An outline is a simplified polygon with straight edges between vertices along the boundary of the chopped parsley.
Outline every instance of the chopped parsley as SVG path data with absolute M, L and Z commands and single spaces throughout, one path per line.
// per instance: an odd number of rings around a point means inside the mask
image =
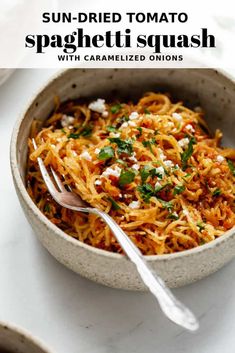
M 66 132 L 64 128 L 62 128 L 61 130 L 65 135 L 66 133 Z
M 221 191 L 218 187 L 217 189 L 213 191 L 212 196 L 217 196 L 221 195 L 222 192 Z
M 197 228 L 198 227 L 200 232 L 202 232 L 205 228 L 205 224 L 202 222 L 198 222 L 197 224 Z
M 186 169 L 188 165 L 188 161 L 192 155 L 193 153 L 193 146 L 196 142 L 195 138 L 193 137 L 191 137 L 188 145 L 188 148 L 182 153 L 181 154 L 182 169 L 184 170 Z
M 115 114 L 119 113 L 120 109 L 121 111 L 122 105 L 120 104 L 115 104 L 117 105 L 113 105 L 111 108 L 111 113 Z
M 90 137 L 92 132 L 93 126 L 89 125 L 87 125 L 83 127 L 80 132 L 76 133 L 70 133 L 68 136 L 69 140 L 70 138 L 74 139 L 78 139 L 81 136 L 86 137 Z
M 120 154 L 124 153 L 130 155 L 133 153 L 133 144 L 131 140 L 123 140 L 119 138 L 109 138 L 109 140 L 111 143 L 115 143 L 118 147 L 118 153 Z
M 228 159 L 227 162 L 228 165 L 230 170 L 234 177 L 235 175 L 235 167 L 232 161 Z
M 156 194 L 163 190 L 164 189 L 170 186 L 172 184 L 168 182 L 168 183 L 165 184 L 160 186 L 160 185 L 156 187 L 155 188 L 155 192 Z
M 131 183 L 134 179 L 136 174 L 135 173 L 134 171 L 130 170 L 124 170 L 122 169 L 119 179 L 119 184 L 121 187 Z
M 110 132 L 116 132 L 117 131 L 116 127 L 112 126 L 107 126 L 107 131 Z
M 160 179 L 162 179 L 162 174 L 156 172 L 156 168 L 152 168 L 149 166 L 145 166 L 140 170 L 140 174 L 142 182 L 142 183 L 146 183 L 145 182 L 149 176 L 153 177 L 156 176 Z
M 183 185 L 176 185 L 173 191 L 173 195 L 177 195 L 182 193 L 185 189 L 185 186 Z
M 135 136 L 138 138 L 142 135 L 143 129 L 141 127 L 137 127 L 137 130 L 140 132 Z
M 98 158 L 101 160 L 106 160 L 111 158 L 114 157 L 114 149 L 110 146 L 106 146 L 102 148 L 99 153 Z
M 138 185 L 137 189 L 140 193 L 141 198 L 147 203 L 149 203 L 150 198 L 155 195 L 155 191 L 151 184 L 147 183 L 144 184 L 139 186 Z
M 153 153 L 152 146 L 154 144 L 156 144 L 156 141 L 153 137 L 152 139 L 144 141 L 142 143 L 144 147 L 148 147 L 150 149 L 151 153 Z
M 172 202 L 170 201 L 168 202 L 163 200 L 159 198 L 158 199 L 162 205 L 164 209 L 166 209 L 170 212 L 172 212 L 173 206 Z
M 119 210 L 120 208 L 120 207 L 117 203 L 112 197 L 108 197 L 108 201 L 110 201 L 112 205 L 112 208 L 115 210 Z

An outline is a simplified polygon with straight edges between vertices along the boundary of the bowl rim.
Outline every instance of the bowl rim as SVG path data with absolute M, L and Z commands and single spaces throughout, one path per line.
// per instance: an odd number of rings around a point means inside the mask
M 115 260 L 128 259 L 125 255 L 112 252 L 94 247 L 88 244 L 82 242 L 66 233 L 47 219 L 47 218 L 38 208 L 30 197 L 22 180 L 20 174 L 17 161 L 17 141 L 21 125 L 26 115 L 40 94 L 50 85 L 55 81 L 61 78 L 67 71 L 76 70 L 83 72 L 85 68 L 71 68 L 69 69 L 61 69 L 54 73 L 40 87 L 36 92 L 32 93 L 31 97 L 26 104 L 26 108 L 20 114 L 13 128 L 10 145 L 10 157 L 11 171 L 13 178 L 18 190 L 27 206 L 38 219 L 48 228 L 58 236 L 64 240 L 69 242 L 72 246 L 84 249 L 96 255 L 114 259 Z M 220 245 L 234 234 L 235 236 L 235 226 L 222 235 L 214 240 L 210 241 L 210 242 L 194 248 L 175 253 L 156 255 L 144 255 L 145 260 L 152 262 L 153 261 L 172 261 L 177 258 L 190 256 L 194 256 L 199 253 L 209 250 Z M 203 71 L 210 70 L 210 71 L 218 74 L 232 83 L 235 84 L 235 78 L 229 72 L 219 68 L 182 68 L 182 70 L 192 70 Z M 137 68 L 120 68 L 119 70 L 140 70 Z M 85 71 L 94 70 L 103 70 L 105 69 L 93 68 L 86 68 Z M 155 68 L 147 69 L 141 68 L 141 70 L 157 70 L 159 69 L 164 70 L 164 68 Z M 173 70 L 181 70 L 180 68 L 176 68 Z M 169 70 L 169 68 L 165 68 L 165 70 Z M 112 70 L 114 68 L 108 68 Z
M 8 321 L 4 321 L 0 320 L 0 329 L 4 329 L 8 330 L 14 334 L 21 335 L 30 343 L 34 344 L 37 348 L 40 348 L 43 352 L 48 353 L 52 353 L 51 349 L 50 349 L 47 347 L 45 345 L 40 339 L 34 337 L 29 331 L 14 323 Z

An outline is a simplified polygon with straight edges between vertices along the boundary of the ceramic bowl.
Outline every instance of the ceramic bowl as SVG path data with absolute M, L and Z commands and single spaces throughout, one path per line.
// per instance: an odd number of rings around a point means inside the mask
M 235 85 L 231 78 L 223 73 L 210 69 L 74 69 L 70 69 L 59 74 L 40 91 L 15 126 L 11 143 L 11 166 L 16 190 L 21 204 L 27 218 L 40 241 L 57 260 L 72 270 L 94 281 L 116 288 L 136 290 L 144 290 L 145 288 L 134 266 L 125 256 L 94 248 L 78 241 L 67 235 L 48 220 L 34 204 L 27 193 L 25 186 L 25 171 L 27 151 L 27 139 L 32 121 L 35 117 L 44 121 L 53 108 L 55 94 L 63 101 L 74 98 L 83 97 L 95 98 L 100 97 L 136 98 L 148 90 L 169 92 L 175 97 L 194 107 L 200 105 L 205 109 L 208 123 L 212 130 L 219 128 L 224 132 L 224 141 L 230 146 L 234 145 L 235 107 Z M 181 286 L 200 279 L 217 270 L 234 257 L 235 253 L 235 230 L 232 229 L 216 240 L 200 247 L 174 254 L 165 255 L 145 256 L 148 262 L 166 282 L 168 286 L 173 287 Z
M 51 353 L 48 349 L 37 340 L 31 336 L 31 334 L 11 324 L 7 323 L 0 322 L 0 352 L 7 353 Z

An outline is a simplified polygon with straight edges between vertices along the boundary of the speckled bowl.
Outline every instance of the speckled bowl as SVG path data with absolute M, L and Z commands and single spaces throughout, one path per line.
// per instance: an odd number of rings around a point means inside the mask
M 53 108 L 55 95 L 59 96 L 62 101 L 73 98 L 84 97 L 105 97 L 134 98 L 149 90 L 170 92 L 175 97 L 194 107 L 200 105 L 206 110 L 208 123 L 212 129 L 220 128 L 224 133 L 224 141 L 229 145 L 234 145 L 235 107 L 235 84 L 229 76 L 211 69 L 72 69 L 64 71 L 52 80 L 39 92 L 18 122 L 14 129 L 11 144 L 11 162 L 12 172 L 17 193 L 24 212 L 40 241 L 56 259 L 72 270 L 94 281 L 116 288 L 136 290 L 144 290 L 145 288 L 133 264 L 124 256 L 91 247 L 78 241 L 67 235 L 49 221 L 32 202 L 25 188 L 25 170 L 27 151 L 27 139 L 33 118 L 45 120 Z M 147 256 L 146 259 L 170 287 L 181 286 L 200 279 L 216 271 L 235 256 L 235 229 L 229 231 L 218 239 L 212 242 L 194 249 L 168 255 L 152 256 Z
M 8 323 L 0 322 L 0 352 L 13 353 L 52 353 L 44 345 L 37 340 L 31 336 L 31 334 L 13 325 Z

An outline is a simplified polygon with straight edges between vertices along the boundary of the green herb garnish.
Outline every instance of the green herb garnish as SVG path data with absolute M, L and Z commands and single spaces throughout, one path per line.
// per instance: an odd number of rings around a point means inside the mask
M 66 133 L 66 132 L 64 128 L 62 128 L 61 130 L 65 135 Z
M 152 139 L 144 141 L 142 143 L 144 147 L 148 147 L 150 149 L 151 153 L 153 153 L 152 146 L 154 144 L 156 144 L 156 141 L 153 137 Z
M 101 160 L 106 160 L 111 158 L 114 157 L 114 149 L 110 146 L 106 146 L 102 148 L 99 153 L 98 158 Z
M 120 104 L 115 104 L 117 105 L 113 105 L 111 108 L 111 112 L 114 114 L 118 113 L 121 109 L 122 107 L 122 105 Z
M 172 212 L 174 213 L 170 213 L 167 217 L 168 219 L 177 220 L 179 219 L 179 217 L 176 212 Z
M 188 164 L 188 160 L 189 160 L 193 153 L 193 146 L 196 142 L 195 138 L 193 137 L 191 137 L 189 142 L 187 150 L 186 150 L 182 153 L 181 154 L 182 169 L 185 170 L 187 168 Z
M 111 143 L 115 143 L 118 147 L 118 153 L 120 154 L 125 153 L 129 155 L 131 155 L 133 152 L 133 142 L 130 140 L 122 140 L 119 138 L 109 138 L 109 140 Z
M 91 125 L 87 125 L 83 127 L 80 132 L 76 133 L 70 133 L 68 136 L 68 138 L 77 139 L 81 136 L 86 137 L 92 136 L 91 135 L 93 127 Z
M 217 196 L 221 195 L 222 191 L 218 188 L 217 189 L 213 191 L 212 196 Z
M 120 159 L 116 159 L 116 162 L 123 165 L 127 165 L 128 164 L 124 161 Z
M 134 179 L 136 174 L 135 173 L 134 171 L 128 170 L 122 170 L 119 178 L 119 184 L 121 187 L 131 183 Z
M 154 189 L 151 184 L 147 183 L 146 183 L 142 185 L 137 187 L 137 189 L 140 193 L 141 198 L 147 203 L 149 203 L 150 198 L 155 195 L 155 193 Z
M 156 172 L 156 168 L 152 168 L 149 166 L 145 166 L 140 170 L 140 174 L 142 182 L 142 183 L 146 183 L 145 182 L 149 176 L 153 177 L 156 176 L 160 179 L 162 179 L 162 174 Z
M 173 195 L 177 195 L 182 193 L 185 189 L 185 186 L 183 185 L 176 185 L 173 191 Z
M 205 228 L 205 224 L 201 222 L 199 222 L 197 223 L 197 227 L 198 227 L 200 232 L 202 232 Z
M 112 126 L 107 126 L 107 131 L 110 132 L 116 132 L 117 131 L 116 127 Z
M 108 197 L 108 199 L 107 197 L 108 201 L 110 201 L 112 205 L 112 208 L 115 210 L 119 210 L 121 208 L 117 203 L 112 197 Z
M 158 199 L 162 205 L 164 209 L 166 209 L 170 212 L 172 211 L 173 207 L 173 205 L 171 201 L 168 202 L 163 200 L 159 198 Z
M 137 127 L 137 129 L 139 132 L 140 133 L 136 135 L 136 138 L 139 138 L 142 134 L 142 130 L 144 130 L 140 127 Z
M 228 159 L 227 162 L 228 165 L 230 170 L 234 177 L 235 175 L 235 167 L 232 161 Z

